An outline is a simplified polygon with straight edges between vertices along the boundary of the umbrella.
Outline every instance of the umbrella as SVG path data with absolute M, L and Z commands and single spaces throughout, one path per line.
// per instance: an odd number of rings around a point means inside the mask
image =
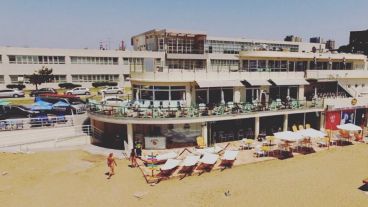
M 275 138 L 278 139 L 286 141 L 297 141 L 303 138 L 302 135 L 294 132 L 288 131 L 284 131 L 282 132 L 278 132 L 274 133 Z
M 5 100 L 0 99 L 0 106 L 8 105 L 11 103 Z
M 51 110 L 52 108 L 52 104 L 41 100 L 40 100 L 36 102 L 31 106 L 32 111 L 33 110 Z
M 306 129 L 295 132 L 296 133 L 297 133 L 304 137 L 317 138 L 321 138 L 326 136 L 326 133 L 322 132 L 322 131 L 311 128 L 307 129 Z
M 71 105 L 63 101 L 58 101 L 58 102 L 52 105 L 52 107 L 68 107 Z
M 349 123 L 348 124 L 338 125 L 337 124 L 337 128 L 342 130 L 349 131 L 359 131 L 363 129 L 359 126 Z

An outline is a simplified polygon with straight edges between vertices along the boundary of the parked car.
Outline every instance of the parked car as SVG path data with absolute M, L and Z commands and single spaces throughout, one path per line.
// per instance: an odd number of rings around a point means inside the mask
M 72 114 L 70 113 L 78 114 L 83 113 L 86 111 L 86 107 L 85 102 L 80 99 L 79 97 L 72 95 L 52 94 L 42 94 L 37 98 L 39 99 L 46 102 L 54 104 L 58 102 L 63 102 L 67 104 L 64 106 L 57 107 L 53 107 L 52 113 L 53 111 L 57 114 Z
M 31 97 L 40 95 L 41 94 L 57 94 L 57 91 L 55 89 L 51 88 L 43 88 L 36 90 L 32 90 L 30 93 L 30 95 Z
M 36 116 L 40 113 L 39 111 L 35 111 L 21 105 L 3 105 L 5 106 L 0 106 L 0 120 L 8 119 L 25 118 L 31 118 Z
M 24 92 L 20 90 L 16 89 L 3 89 L 5 90 L 0 90 L 0 97 L 13 97 L 15 98 L 20 97 L 24 97 Z
M 88 88 L 82 87 L 77 87 L 75 88 L 74 88 L 65 92 L 65 94 L 72 95 L 89 95 L 91 94 Z
M 124 101 L 123 99 L 117 97 L 109 96 L 110 97 L 105 97 L 105 98 L 101 100 L 101 104 L 113 106 L 117 106 L 121 105 Z
M 105 95 L 106 94 L 122 94 L 123 92 L 124 91 L 120 88 L 116 86 L 108 86 L 110 87 L 105 87 L 105 88 L 100 90 L 100 91 L 97 93 L 101 95 L 101 94 Z

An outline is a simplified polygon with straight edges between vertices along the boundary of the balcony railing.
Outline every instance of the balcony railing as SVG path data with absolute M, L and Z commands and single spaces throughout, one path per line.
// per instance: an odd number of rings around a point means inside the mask
M 115 106 L 102 104 L 88 103 L 88 112 L 95 115 L 103 115 L 117 118 L 144 119 L 165 119 L 170 118 L 183 119 L 203 117 L 211 117 L 231 115 L 241 115 L 250 114 L 256 112 L 274 111 L 297 110 L 304 109 L 323 108 L 323 100 L 317 100 L 308 101 L 304 100 L 292 100 L 284 102 L 279 99 L 266 103 L 257 102 L 249 103 L 237 103 L 229 102 L 226 104 L 221 104 L 214 106 L 210 106 L 203 104 L 201 104 L 189 107 L 185 107 L 177 101 L 162 101 L 162 103 L 154 101 L 152 106 L 150 101 L 143 101 L 123 102 L 121 106 Z

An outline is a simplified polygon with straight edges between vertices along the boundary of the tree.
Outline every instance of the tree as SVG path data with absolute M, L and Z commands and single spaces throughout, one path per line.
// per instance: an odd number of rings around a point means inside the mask
M 49 68 L 45 66 L 44 65 L 41 69 L 37 70 L 31 75 L 26 76 L 29 80 L 30 83 L 36 86 L 36 90 L 38 90 L 38 85 L 41 85 L 42 83 L 46 83 L 51 81 L 54 80 L 54 75 L 52 74 L 53 70 L 52 68 Z

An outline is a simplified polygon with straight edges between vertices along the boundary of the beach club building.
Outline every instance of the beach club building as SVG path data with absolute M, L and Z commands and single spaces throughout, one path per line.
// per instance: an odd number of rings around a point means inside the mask
M 151 64 L 138 68 L 130 68 L 130 81 L 133 99 L 115 106 L 91 103 L 89 113 L 94 131 L 93 142 L 106 146 L 120 148 L 133 147 L 135 142 L 141 142 L 146 149 L 165 149 L 197 145 L 197 137 L 203 137 L 204 144 L 209 146 L 217 143 L 270 135 L 278 131 L 289 130 L 293 127 L 309 125 L 316 129 L 336 129 L 336 125 L 343 123 L 353 123 L 366 126 L 368 99 L 368 84 L 367 57 L 363 55 L 334 53 L 325 50 L 324 45 L 308 43 L 276 41 L 264 41 L 239 38 L 220 38 L 210 37 L 202 32 L 197 33 L 167 30 L 152 30 L 132 37 L 132 46 L 136 51 L 164 53 L 164 59 L 158 64 Z
M 4 88 L 9 84 L 24 83 L 28 89 L 34 88 L 25 77 L 43 66 L 52 67 L 55 80 L 51 83 L 42 84 L 42 87 L 57 87 L 60 82 L 72 82 L 90 88 L 93 82 L 104 81 L 116 82 L 122 87 L 127 86 L 131 88 L 133 99 L 113 106 L 90 102 L 88 115 L 90 118 L 93 131 L 93 143 L 115 148 L 123 148 L 125 143 L 131 148 L 136 141 L 140 141 L 145 149 L 160 149 L 190 146 L 196 146 L 196 137 L 203 137 L 206 145 L 212 145 L 216 143 L 270 135 L 274 132 L 282 130 L 289 130 L 294 126 L 310 124 L 314 128 L 335 129 L 337 124 L 350 122 L 360 125 L 366 125 L 368 100 L 368 82 L 367 57 L 359 54 L 333 53 L 327 51 L 324 44 L 221 37 L 212 37 L 203 32 L 182 31 L 163 29 L 155 29 L 131 37 L 132 51 L 110 50 L 30 48 L 0 47 L 0 88 Z

